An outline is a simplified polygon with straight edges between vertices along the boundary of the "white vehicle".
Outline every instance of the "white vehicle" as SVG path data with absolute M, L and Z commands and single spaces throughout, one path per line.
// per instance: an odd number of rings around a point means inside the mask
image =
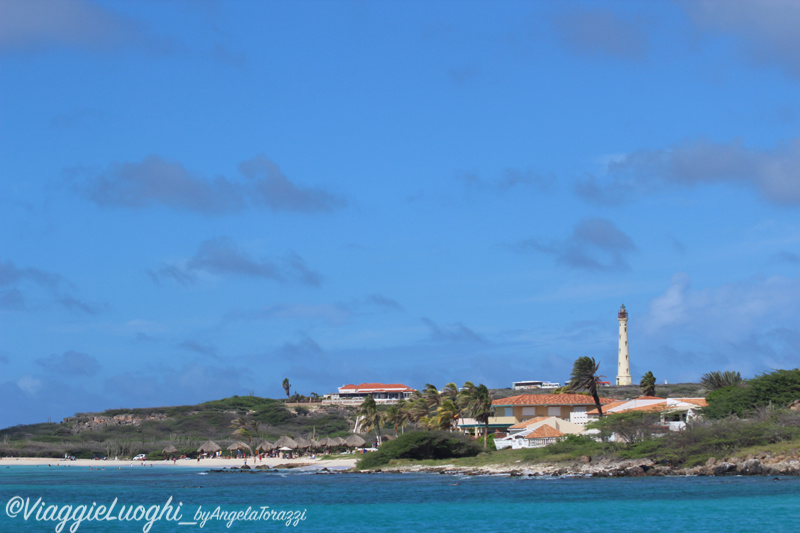
M 144 461 L 146 458 L 146 454 L 138 454 L 132 459 L 136 461 L 140 460 Z

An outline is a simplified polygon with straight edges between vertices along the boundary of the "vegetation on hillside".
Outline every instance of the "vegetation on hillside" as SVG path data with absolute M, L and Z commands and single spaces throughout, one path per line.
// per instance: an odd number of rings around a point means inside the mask
M 35 456 L 62 457 L 66 454 L 87 458 L 95 456 L 126 457 L 147 452 L 153 458 L 162 458 L 160 451 L 170 444 L 176 447 L 180 454 L 192 455 L 201 443 L 210 439 L 221 445 L 241 439 L 253 446 L 266 439 L 274 440 L 283 435 L 304 436 L 311 434 L 321 437 L 346 436 L 350 434 L 352 411 L 339 407 L 323 407 L 312 411 L 300 407 L 288 409 L 283 401 L 252 396 L 235 396 L 191 406 L 182 406 L 109 410 L 99 413 L 79 413 L 57 424 L 52 423 L 10 427 L 0 431 L 0 456 Z
M 800 369 L 777 371 L 762 374 L 748 381 L 724 386 L 709 393 L 707 397 L 708 405 L 702 412 L 704 417 L 710 419 L 719 419 L 734 415 L 740 417 L 746 417 L 751 415 L 759 409 L 769 406 L 786 407 L 793 401 L 800 399 Z

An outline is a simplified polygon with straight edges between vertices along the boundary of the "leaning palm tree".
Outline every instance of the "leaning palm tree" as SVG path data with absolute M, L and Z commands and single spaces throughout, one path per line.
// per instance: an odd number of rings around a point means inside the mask
M 427 404 L 429 409 L 433 409 L 437 408 L 440 404 L 442 399 L 440 394 L 438 390 L 435 385 L 428 383 L 425 387 L 422 393 L 423 397 Z
M 445 399 L 437 409 L 433 419 L 435 424 L 439 429 L 452 430 L 454 423 L 459 419 L 459 411 L 454 401 L 450 399 Z
M 656 392 L 655 391 L 656 378 L 651 371 L 648 371 L 642 378 L 640 382 L 640 387 L 643 396 L 655 396 Z
M 410 421 L 416 424 L 421 423 L 422 419 L 429 415 L 429 410 L 427 402 L 421 396 L 408 402 L 405 407 L 408 413 L 408 417 Z
M 483 383 L 474 388 L 470 396 L 465 411 L 472 417 L 476 419 L 476 421 L 484 424 L 484 449 L 488 448 L 488 442 L 489 420 L 493 413 L 492 400 L 491 395 L 488 389 Z
M 457 385 L 453 382 L 449 382 L 451 383 L 446 384 L 442 390 L 440 394 L 442 400 L 449 399 L 456 402 L 459 391 Z
M 402 430 L 409 420 L 409 413 L 405 406 L 407 402 L 402 398 L 398 403 L 388 407 L 385 413 L 385 423 L 393 425 L 395 434 L 396 436 L 398 434 L 398 430 Z
M 285 378 L 282 383 L 282 386 L 287 396 L 287 400 L 290 396 L 290 392 L 291 386 L 288 378 Z
M 377 439 L 380 444 L 381 438 L 381 425 L 384 419 L 384 414 L 377 409 L 377 405 L 374 399 L 371 395 L 368 395 L 361 404 L 357 412 L 360 419 L 357 428 L 364 432 L 368 432 L 374 429 L 376 429 Z
M 599 369 L 599 363 L 596 363 L 594 358 L 584 356 L 578 358 L 574 364 L 569 385 L 572 390 L 577 391 L 587 390 L 593 398 L 600 417 L 603 416 L 601 405 L 597 390 L 597 384 L 603 376 L 599 376 L 597 373 Z
M 713 391 L 724 387 L 744 384 L 745 380 L 743 379 L 738 371 L 713 371 L 703 375 L 701 378 L 701 384 L 710 391 Z

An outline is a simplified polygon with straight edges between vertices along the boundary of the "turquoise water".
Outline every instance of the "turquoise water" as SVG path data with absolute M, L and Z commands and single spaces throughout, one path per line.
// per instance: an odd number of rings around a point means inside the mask
M 15 503 L 28 499 L 30 509 L 40 497 L 43 504 L 33 510 L 68 513 L 80 505 L 109 505 L 117 498 L 112 516 L 141 505 L 140 514 L 171 499 L 174 510 L 151 524 L 150 532 L 230 531 L 235 532 L 299 530 L 336 533 L 482 530 L 508 532 L 561 532 L 616 531 L 632 533 L 681 532 L 800 532 L 800 478 L 740 477 L 702 478 L 547 479 L 486 476 L 471 477 L 428 474 L 346 474 L 328 475 L 295 472 L 246 474 L 217 474 L 191 468 L 126 468 L 90 471 L 86 468 L 0 467 L 0 531 L 56 531 L 57 521 L 36 520 L 34 511 L 26 522 L 21 513 L 12 519 Z M 148 520 L 130 521 L 83 521 L 76 531 L 143 532 Z M 213 512 L 218 506 L 225 519 L 250 507 L 253 519 L 261 511 L 261 520 L 231 522 L 210 519 L 203 524 L 197 510 Z M 264 520 L 263 512 L 276 511 L 271 520 Z M 63 531 L 76 524 L 67 520 Z

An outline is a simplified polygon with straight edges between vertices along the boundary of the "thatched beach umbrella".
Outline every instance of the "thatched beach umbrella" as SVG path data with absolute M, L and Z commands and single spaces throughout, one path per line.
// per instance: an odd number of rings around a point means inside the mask
M 298 447 L 298 443 L 294 440 L 287 436 L 283 436 L 273 445 L 277 448 L 287 447 L 291 449 L 295 449 Z
M 169 445 L 161 451 L 165 455 L 173 454 L 178 452 L 177 448 L 173 445 Z
M 345 440 L 346 446 L 354 448 L 362 447 L 367 443 L 361 436 L 354 434 L 350 436 Z
M 310 439 L 310 448 L 315 449 L 319 449 L 323 447 L 322 443 L 314 439 Z
M 238 441 L 227 447 L 228 451 L 246 451 L 252 455 L 252 450 L 250 446 L 245 443 L 241 441 Z
M 297 448 L 300 449 L 308 449 L 311 445 L 310 441 L 307 440 L 301 437 L 299 437 L 295 439 L 295 440 L 297 444 Z
M 341 437 L 330 438 L 330 445 L 333 446 L 346 446 L 347 444 L 346 440 Z
M 269 452 L 276 448 L 274 444 L 270 442 L 265 440 L 257 447 L 257 451 Z
M 221 450 L 221 447 L 214 442 L 210 440 L 203 444 L 197 449 L 198 453 L 215 453 Z

